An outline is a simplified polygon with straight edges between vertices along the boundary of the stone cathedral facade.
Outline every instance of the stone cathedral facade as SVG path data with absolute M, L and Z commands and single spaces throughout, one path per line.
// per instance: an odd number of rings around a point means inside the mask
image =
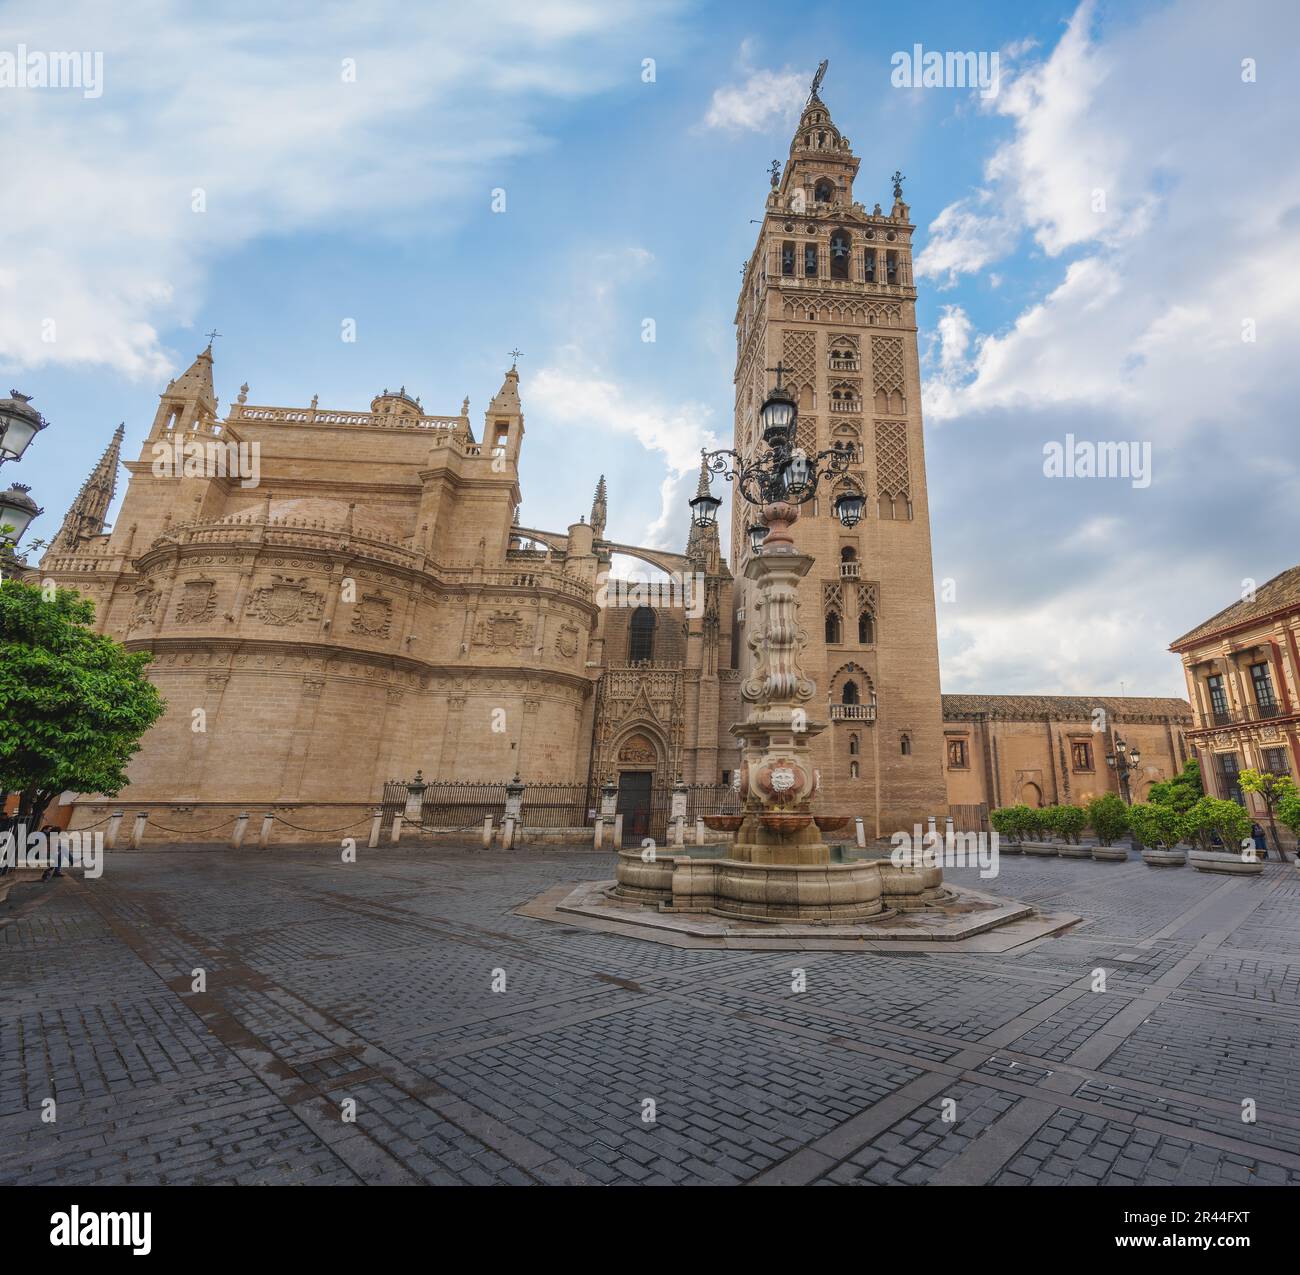
M 136 460 L 122 460 L 125 430 L 119 426 L 42 559 L 41 575 L 92 599 L 100 629 L 154 658 L 149 670 L 168 706 L 129 767 L 131 784 L 117 799 L 82 794 L 71 823 L 99 825 L 110 811 L 151 813 L 151 840 L 225 841 L 239 813 L 279 815 L 276 840 L 359 834 L 390 777 L 503 782 L 518 773 L 525 781 L 618 786 L 628 820 L 674 783 L 725 785 L 736 771 L 751 601 L 743 571 L 751 507 L 733 499 L 730 562 L 723 560 L 716 528 L 695 529 L 683 508 L 681 553 L 618 543 L 606 537 L 609 494 L 601 477 L 590 510 L 561 531 L 519 525 L 525 421 L 517 367 L 510 367 L 476 430 L 468 409 L 435 415 L 404 390 L 381 392 L 363 410 L 251 404 L 247 384 L 224 415 L 218 411 L 211 344 L 165 390 Z M 868 835 L 882 836 L 953 807 L 969 813 L 1009 799 L 1058 800 L 1071 790 L 1055 769 L 1058 740 L 1038 717 L 1087 726 L 1080 708 L 1036 699 L 1029 710 L 940 695 L 909 212 L 897 180 L 888 213 L 854 198 L 859 161 L 814 91 L 804 110 L 783 171 L 775 174 L 736 310 L 735 448 L 752 455 L 758 411 L 778 367 L 799 401 L 799 441 L 809 451 L 841 447 L 852 459 L 844 479 L 867 496 L 867 516 L 850 532 L 832 515 L 833 489 L 806 508 L 793 534 L 817 561 L 800 594 L 807 670 L 820 690 L 813 714 L 831 724 L 815 741 L 826 810 L 863 816 Z M 691 583 L 691 594 L 612 606 L 606 577 L 617 554 Z M 1178 723 L 1163 757 L 1149 729 L 1152 778 L 1178 770 L 1185 703 L 1144 709 Z M 131 478 L 111 531 L 106 522 L 121 466 Z M 257 451 L 256 486 L 230 460 Z M 1030 723 L 989 735 L 989 717 Z

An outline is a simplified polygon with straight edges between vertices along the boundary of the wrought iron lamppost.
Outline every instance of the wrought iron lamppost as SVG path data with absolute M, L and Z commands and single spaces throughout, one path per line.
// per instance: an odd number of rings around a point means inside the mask
M 0 464 L 20 460 L 36 434 L 49 424 L 39 412 L 30 407 L 30 396 L 11 389 L 11 398 L 0 400 Z M 30 496 L 28 486 L 15 483 L 6 491 L 0 492 L 0 560 L 8 559 L 15 553 L 18 542 L 33 519 L 44 512 Z
M 745 721 L 730 728 L 741 745 L 742 762 L 736 779 L 744 813 L 730 857 L 754 863 L 809 865 L 828 863 L 829 850 L 815 829 L 810 803 L 820 787 L 820 776 L 811 764 L 807 745 L 827 724 L 810 720 L 806 707 L 817 689 L 799 665 L 804 642 L 798 623 L 798 585 L 814 562 L 795 548 L 790 529 L 821 486 L 846 472 L 853 455 L 840 448 L 809 455 L 796 444 L 797 404 L 781 382 L 785 368 L 777 364 L 777 384 L 759 410 L 763 443 L 749 459 L 731 448 L 702 453 L 706 470 L 734 483 L 742 498 L 761 510 L 762 520 L 747 527 L 751 553 L 744 574 L 757 585 L 748 645 L 755 658 L 752 674 L 741 683 L 741 696 L 749 704 Z M 835 498 L 834 511 L 844 527 L 854 527 L 861 518 L 866 499 L 852 487 Z M 697 527 L 714 526 L 721 500 L 709 491 L 689 501 Z M 831 816 L 815 817 L 824 831 L 844 822 Z
M 1132 748 L 1120 737 L 1115 734 L 1114 751 L 1106 753 L 1107 766 L 1116 771 L 1121 783 L 1124 800 L 1128 804 L 1132 804 L 1131 779 L 1141 765 L 1141 750 L 1136 747 Z

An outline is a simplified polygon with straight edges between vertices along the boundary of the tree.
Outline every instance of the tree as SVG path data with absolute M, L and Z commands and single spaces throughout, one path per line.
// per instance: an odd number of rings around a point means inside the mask
M 39 588 L 9 579 L 0 582 L 0 791 L 19 793 L 18 816 L 29 826 L 39 825 L 48 803 L 64 790 L 114 795 L 126 785 L 125 765 L 139 747 L 139 739 L 164 712 L 165 702 L 143 672 L 151 656 L 126 652 L 115 640 L 93 632 L 94 606 L 74 591 L 58 590 L 49 597 Z
M 1171 848 L 1181 839 L 1183 818 L 1171 805 L 1152 802 L 1135 804 L 1129 810 L 1130 826 L 1137 837 L 1145 846 Z
M 1277 816 L 1278 820 L 1300 838 L 1300 789 L 1295 789 L 1290 793 L 1284 796 L 1278 801 Z
M 1276 816 L 1278 804 L 1286 797 L 1296 792 L 1296 785 L 1289 775 L 1246 769 L 1238 773 L 1238 781 L 1242 791 L 1257 793 L 1266 804 L 1266 816 L 1269 826 L 1273 848 L 1283 857 L 1277 831 Z
M 1048 809 L 1049 823 L 1052 831 L 1059 837 L 1067 842 L 1077 843 L 1080 835 L 1088 824 L 1088 814 L 1082 807 L 1067 804 L 1054 806 Z
M 1103 846 L 1109 846 L 1129 828 L 1128 805 L 1115 793 L 1108 793 L 1094 799 L 1087 808 L 1087 819 Z
M 1236 802 L 1208 797 L 1200 798 L 1182 817 L 1181 834 L 1186 841 L 1197 841 L 1204 850 L 1213 850 L 1213 835 L 1217 834 L 1225 852 L 1237 851 L 1250 836 L 1252 821 L 1248 813 Z
M 1169 780 L 1152 785 L 1149 792 L 1149 800 L 1154 803 L 1171 807 L 1178 814 L 1185 814 L 1204 794 L 1199 761 L 1189 758 L 1180 774 Z

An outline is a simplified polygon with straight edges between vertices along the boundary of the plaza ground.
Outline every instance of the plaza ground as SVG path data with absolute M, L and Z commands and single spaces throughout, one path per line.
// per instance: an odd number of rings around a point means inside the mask
M 0 1176 L 2 1184 L 235 1183 L 1020 1183 L 1300 1185 L 1300 873 L 1272 861 L 1258 878 L 1224 878 L 1181 869 L 1004 856 L 997 880 L 954 871 L 949 879 L 1083 918 L 1071 931 L 1007 953 L 690 951 L 528 918 L 514 910 L 559 883 L 613 877 L 613 856 L 574 852 L 497 852 L 415 847 L 365 852 L 350 866 L 332 849 L 239 853 L 198 849 L 110 854 L 102 879 L 17 886 L 0 910 Z M 806 991 L 792 991 L 795 969 L 805 971 Z

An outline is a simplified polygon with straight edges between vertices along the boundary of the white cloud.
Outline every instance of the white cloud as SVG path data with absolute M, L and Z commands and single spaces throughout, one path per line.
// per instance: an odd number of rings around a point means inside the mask
M 764 132 L 776 125 L 788 126 L 795 122 L 807 94 L 811 75 L 798 71 L 760 69 L 751 71 L 741 83 L 720 87 L 714 91 L 704 122 L 705 127 L 730 131 Z
M 636 66 L 648 26 L 673 6 L 628 0 L 537 5 L 518 0 L 463 6 L 413 7 L 379 0 L 363 9 L 308 5 L 243 9 L 236 21 L 223 9 L 164 0 L 128 14 L 86 1 L 70 5 L 10 4 L 0 20 L 0 48 L 100 50 L 104 56 L 104 94 L 96 99 L 47 90 L 0 92 L 11 178 L 18 190 L 5 209 L 5 261 L 0 272 L 0 359 L 13 370 L 50 364 L 106 365 L 135 378 L 162 380 L 176 365 L 159 340 L 160 328 L 190 324 L 202 313 L 207 277 L 219 259 L 264 234 L 343 229 L 381 235 L 487 210 L 491 187 L 508 184 L 510 159 L 547 144 L 536 122 L 546 103 L 601 91 Z M 191 210 L 199 190 L 207 211 Z

